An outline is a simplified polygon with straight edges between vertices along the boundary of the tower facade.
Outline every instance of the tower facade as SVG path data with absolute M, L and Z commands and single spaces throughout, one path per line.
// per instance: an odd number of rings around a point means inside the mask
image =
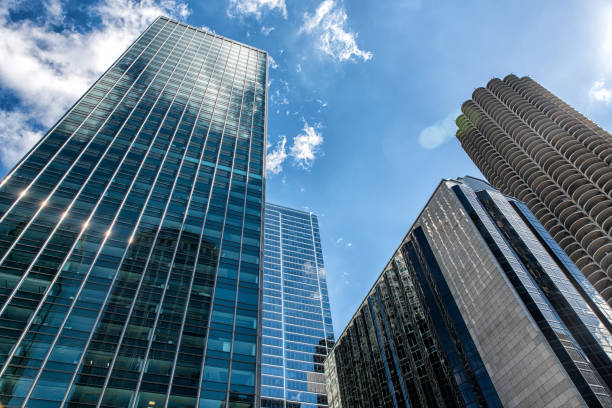
M 323 363 L 328 351 L 333 345 L 334 338 L 317 217 L 312 213 L 266 203 L 264 223 L 264 268 L 262 360 L 262 408 L 299 408 L 328 407 Z
M 142 34 L 0 183 L 0 400 L 5 407 L 253 407 L 257 390 L 261 244 L 263 216 L 267 53 L 160 16 Z
M 612 405 L 612 311 L 523 203 L 503 195 L 483 181 L 467 177 L 463 179 L 442 181 L 337 341 L 325 362 L 329 398 L 331 407 L 560 407 L 606 407 Z M 580 283 L 583 294 L 570 283 L 571 278 Z
M 608 303 L 612 305 L 612 136 L 559 99 L 528 77 L 518 78 L 512 74 L 503 79 L 492 79 L 485 88 L 478 88 L 462 107 L 463 114 L 457 119 L 458 128 L 457 136 L 465 150 L 487 179 L 502 192 L 517 198 L 524 202 Z

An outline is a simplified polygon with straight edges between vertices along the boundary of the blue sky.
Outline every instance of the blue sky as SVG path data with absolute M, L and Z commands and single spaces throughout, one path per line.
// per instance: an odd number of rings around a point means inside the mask
M 157 15 L 164 14 L 268 51 L 273 59 L 269 72 L 268 157 L 267 195 L 268 201 L 314 212 L 319 216 L 335 332 L 339 334 L 441 179 L 467 175 L 481 176 L 454 137 L 454 120 L 463 101 L 491 78 L 509 74 L 528 75 L 605 128 L 612 129 L 612 3 L 601 1 L 468 1 L 262 0 L 210 0 L 204 1 L 166 0 L 28 1 L 0 0 L 0 166 L 3 175 L 44 132 Z

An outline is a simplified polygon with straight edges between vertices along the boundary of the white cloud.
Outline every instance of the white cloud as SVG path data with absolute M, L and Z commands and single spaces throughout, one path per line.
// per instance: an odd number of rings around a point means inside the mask
M 60 23 L 63 21 L 64 17 L 63 11 L 63 7 L 60 0 L 48 0 L 44 2 L 44 6 L 46 11 L 46 16 L 48 20 L 54 23 Z
M 278 67 L 278 65 L 272 56 L 268 54 L 268 58 L 271 70 L 272 69 L 277 69 Z
M 319 106 L 317 110 L 318 113 L 321 113 L 324 108 L 327 107 L 328 103 L 320 99 L 315 100 L 319 103 Z
M 359 48 L 356 43 L 357 33 L 348 32 L 345 26 L 347 22 L 347 15 L 345 9 L 333 0 L 324 0 L 318 7 L 314 14 L 305 13 L 304 18 L 304 23 L 299 31 L 319 36 L 319 48 L 324 52 L 340 62 L 347 60 L 361 59 L 367 61 L 372 58 L 373 54 L 368 51 L 364 51 Z
M 216 31 L 205 25 L 201 26 L 201 29 L 208 32 L 215 34 L 216 34 Z
M 43 133 L 34 129 L 29 123 L 30 121 L 28 115 L 18 111 L 10 112 L 0 110 L 0 160 L 5 167 L 9 168 L 15 165 L 24 154 L 42 137 Z
M 268 152 L 266 158 L 266 172 L 272 175 L 280 173 L 282 170 L 282 166 L 287 157 L 286 147 L 286 137 L 282 136 L 281 140 L 278 141 L 274 149 Z
M 605 82 L 601 81 L 596 81 L 590 89 L 589 92 L 589 97 L 593 100 L 601 102 L 609 103 L 612 99 L 612 91 L 605 87 Z
M 264 36 L 268 36 L 274 29 L 275 31 L 275 27 L 270 27 L 262 26 L 261 29 L 261 31 Z
M 295 165 L 304 170 L 309 170 L 320 151 L 320 146 L 323 142 L 323 137 L 313 126 L 309 126 L 305 121 L 303 131 L 293 138 L 291 146 L 287 150 L 286 145 L 287 141 L 285 136 L 282 136 L 275 146 L 270 151 L 271 146 L 269 144 L 266 160 L 266 170 L 268 174 L 273 175 L 281 173 L 283 169 L 284 162 L 291 156 Z
M 295 162 L 298 166 L 304 169 L 310 169 L 319 151 L 320 146 L 323 142 L 323 138 L 321 134 L 316 131 L 314 127 L 310 126 L 305 122 L 304 124 L 303 133 L 299 134 L 293 138 L 293 144 L 290 148 L 289 151 Z
M 425 128 L 420 132 L 418 142 L 424 148 L 429 149 L 433 149 L 450 140 L 454 137 L 457 129 L 455 121 L 459 113 L 453 112 L 443 119 L 432 125 Z
M 340 237 L 336 240 L 336 244 L 338 245 L 342 245 L 348 248 L 352 247 L 352 242 L 348 242 L 344 243 L 345 242 L 344 238 Z
M 4 92 L 12 92 L 19 100 L 18 109 L 11 111 L 0 110 L 0 117 L 5 121 L 0 128 L 3 148 L 0 153 L 0 160 L 6 165 L 14 164 L 32 145 L 40 134 L 37 129 L 50 127 L 66 110 L 129 45 L 157 16 L 164 14 L 177 18 L 189 15 L 188 7 L 179 0 L 105 0 L 92 7 L 91 14 L 100 19 L 100 26 L 84 32 L 70 26 L 57 24 L 64 21 L 64 10 L 58 0 L 47 0 L 43 11 L 45 24 L 32 20 L 10 21 L 9 13 L 18 2 L 0 2 L 0 84 Z
M 296 72 L 298 72 L 298 73 L 302 71 L 302 67 L 301 64 L 298 63 L 296 66 Z
M 277 9 L 282 13 L 283 17 L 287 18 L 287 12 L 285 0 L 229 0 L 229 6 L 226 13 L 231 17 L 252 15 L 259 19 L 260 19 L 265 8 L 271 11 Z

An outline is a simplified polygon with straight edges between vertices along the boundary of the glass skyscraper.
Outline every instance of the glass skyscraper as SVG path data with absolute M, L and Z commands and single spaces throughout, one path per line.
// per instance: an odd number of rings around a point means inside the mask
M 257 388 L 261 250 L 264 179 L 267 53 L 160 16 L 143 33 L 0 183 L 0 402 L 6 407 L 198 407 L 203 408 L 254 407 Z
M 304 212 L 272 204 L 266 202 L 264 222 L 264 266 L 262 360 L 262 378 L 261 382 L 262 408 L 311 408 L 328 407 L 323 363 L 328 351 L 333 345 L 334 338 L 317 217 L 310 212 Z
M 540 407 L 612 407 L 612 310 L 523 203 L 504 195 L 483 181 L 467 177 L 463 179 L 442 181 L 330 352 L 325 362 L 330 407 Z

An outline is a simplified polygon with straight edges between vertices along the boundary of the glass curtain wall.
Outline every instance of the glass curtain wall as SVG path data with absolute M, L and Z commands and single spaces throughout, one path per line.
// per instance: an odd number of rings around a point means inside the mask
M 267 53 L 160 16 L 146 30 L 0 183 L 0 402 L 6 407 L 201 407 L 254 407 L 256 391 L 260 250 L 263 202 Z
M 332 347 L 334 337 L 317 218 L 314 214 L 267 203 L 264 220 L 264 281 L 262 367 L 262 408 L 308 408 L 327 407 L 327 399 L 323 363 L 328 350 Z

